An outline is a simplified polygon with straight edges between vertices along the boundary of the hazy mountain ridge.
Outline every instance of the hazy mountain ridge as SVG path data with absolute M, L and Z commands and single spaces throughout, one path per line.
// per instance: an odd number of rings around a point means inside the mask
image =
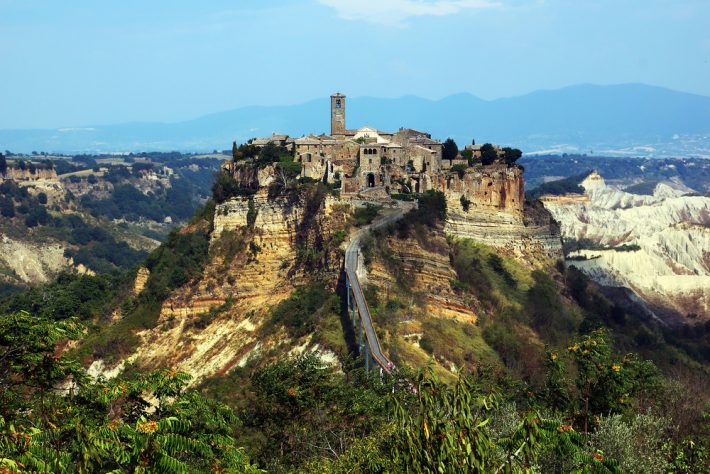
M 579 85 L 556 90 L 537 91 L 526 95 L 487 101 L 465 93 L 453 95 L 439 100 L 430 100 L 412 96 L 390 99 L 366 97 L 348 99 L 347 121 L 350 128 L 368 125 L 394 131 L 403 125 L 430 131 L 437 138 L 453 137 L 462 145 L 476 140 L 513 144 L 529 152 L 544 150 L 614 152 L 623 154 L 673 156 L 685 155 L 710 156 L 710 98 L 642 84 L 627 84 L 613 86 Z M 208 150 L 225 148 L 234 139 L 241 141 L 279 131 L 297 135 L 328 132 L 327 97 L 297 105 L 268 107 L 252 106 L 212 114 L 180 123 L 130 123 L 106 126 L 93 126 L 45 130 L 0 130 L 0 147 L 17 151 L 45 150 L 54 151 L 131 151 L 151 149 L 158 150 Z

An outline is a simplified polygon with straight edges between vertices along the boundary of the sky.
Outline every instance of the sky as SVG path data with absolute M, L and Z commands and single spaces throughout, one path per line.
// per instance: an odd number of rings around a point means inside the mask
M 176 122 L 211 113 L 251 105 L 285 105 L 299 103 L 340 91 L 350 96 L 398 97 L 410 94 L 432 99 L 465 92 L 487 99 L 520 95 L 541 89 L 553 89 L 581 83 L 607 84 L 643 83 L 710 96 L 710 1 L 704 0 L 141 0 L 0 0 L 0 128 L 47 128 L 98 125 L 140 121 Z

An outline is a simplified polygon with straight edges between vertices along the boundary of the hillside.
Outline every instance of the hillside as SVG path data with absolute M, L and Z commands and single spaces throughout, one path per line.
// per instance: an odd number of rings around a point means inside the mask
M 108 273 L 127 269 L 141 262 L 150 250 L 154 249 L 171 227 L 185 222 L 208 194 L 216 164 L 209 159 L 194 162 L 173 156 L 168 166 L 161 155 L 152 155 L 153 159 L 109 156 L 38 156 L 13 155 L 1 158 L 6 164 L 6 172 L 0 175 L 0 230 L 2 234 L 0 258 L 0 294 L 27 285 L 49 282 L 62 271 L 75 271 L 81 273 Z
M 399 371 L 396 380 L 364 373 L 362 354 L 355 349 L 357 335 L 345 309 L 341 268 L 344 246 L 354 233 L 394 207 L 412 208 L 412 201 L 363 203 L 358 196 L 347 198 L 328 185 L 310 180 L 273 182 L 274 167 L 254 160 L 221 175 L 212 201 L 147 257 L 141 269 L 119 275 L 67 279 L 0 301 L 2 313 L 34 328 L 21 311 L 31 311 L 40 320 L 72 325 L 76 316 L 87 330 L 64 348 L 64 358 L 79 361 L 92 377 L 104 375 L 86 389 L 102 393 L 86 418 L 103 433 L 119 430 L 111 446 L 131 445 L 125 436 L 172 436 L 173 430 L 185 439 L 182 449 L 166 444 L 144 456 L 168 455 L 180 463 L 243 463 L 246 458 L 271 472 L 380 472 L 393 466 L 432 465 L 421 453 L 433 451 L 447 472 L 459 472 L 475 461 L 484 471 L 508 464 L 522 470 L 529 462 L 511 455 L 524 442 L 541 472 L 559 471 L 644 466 L 644 472 L 693 471 L 705 462 L 701 440 L 708 434 L 700 419 L 707 399 L 708 358 L 701 336 L 667 333 L 636 308 L 615 305 L 583 273 L 556 262 L 561 250 L 558 227 L 537 204 L 519 201 L 523 186 L 520 168 L 496 164 L 449 173 L 447 190 L 417 195 L 417 206 L 398 221 L 374 233 L 364 242 L 362 256 L 365 292 L 380 341 Z M 108 468 L 125 458 L 111 451 L 99 451 L 91 461 Z M 14 396 L 0 414 L 14 421 L 25 401 Z M 78 397 L 62 426 L 84 407 L 84 398 Z M 447 433 L 459 433 L 460 445 L 441 444 Z M 437 422 L 442 413 L 457 413 L 444 424 Z M 77 448 L 57 440 L 57 445 L 73 454 Z M 252 179 L 272 183 L 252 190 Z M 159 411 L 150 413 L 150 400 L 159 400 Z M 474 455 L 464 447 L 471 442 L 479 443 Z M 209 450 L 190 440 L 195 437 L 210 446 Z M 238 458 L 226 459 L 225 445 Z M 463 192 L 475 198 L 464 206 Z
M 696 195 L 677 183 L 658 183 L 652 195 L 631 193 L 606 184 L 600 174 L 592 173 L 581 182 L 585 194 L 542 197 L 544 204 L 561 224 L 570 262 L 604 286 L 630 288 L 647 303 L 651 311 L 668 324 L 676 324 L 679 320 L 700 325 L 710 318 L 710 268 L 707 264 L 710 260 L 710 198 Z
M 349 99 L 353 109 L 348 119 L 358 126 L 370 125 L 379 129 L 396 130 L 405 124 L 417 129 L 428 130 L 436 137 L 443 139 L 450 136 L 462 144 L 470 143 L 471 139 L 483 137 L 497 143 L 513 143 L 527 153 L 543 151 L 608 153 L 636 156 L 709 156 L 707 136 L 710 119 L 710 98 L 639 84 L 610 86 L 580 85 L 557 90 L 534 92 L 523 96 L 486 101 L 467 94 L 459 94 L 439 100 L 431 100 L 410 96 L 394 99 L 382 99 L 365 97 Z M 0 130 L 0 143 L 12 150 L 28 152 L 32 150 L 72 151 L 203 150 L 211 150 L 218 144 L 288 131 L 295 137 L 327 129 L 327 123 L 316 113 L 325 108 L 327 99 L 319 99 L 298 105 L 273 107 L 248 107 L 217 113 L 181 123 L 133 123 L 109 126 L 88 126 L 51 130 Z

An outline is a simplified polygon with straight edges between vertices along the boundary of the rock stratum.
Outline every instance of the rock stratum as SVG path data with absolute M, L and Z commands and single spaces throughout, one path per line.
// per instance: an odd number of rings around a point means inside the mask
M 225 374 L 254 360 L 267 360 L 275 354 L 313 351 L 329 362 L 337 361 L 336 353 L 347 352 L 339 315 L 323 316 L 316 331 L 296 338 L 280 325 L 274 326 L 271 315 L 276 305 L 293 295 L 295 290 L 317 279 L 324 281 L 329 289 L 335 289 L 341 267 L 344 241 L 353 231 L 353 211 L 363 204 L 362 197 L 339 198 L 318 187 L 275 198 L 263 184 L 268 173 L 239 175 L 239 181 L 259 189 L 254 195 L 233 197 L 217 205 L 209 231 L 209 258 L 200 275 L 171 293 L 163 303 L 155 326 L 138 332 L 139 344 L 124 362 L 143 368 L 167 366 L 190 372 L 196 384 L 213 376 Z M 403 352 L 402 356 L 416 365 L 425 365 L 428 356 L 417 344 L 432 319 L 447 324 L 471 325 L 472 335 L 479 316 L 476 303 L 451 286 L 457 275 L 451 263 L 453 241 L 459 238 L 470 238 L 500 249 L 511 258 L 517 258 L 533 266 L 550 265 L 552 257 L 561 258 L 560 232 L 548 211 L 525 202 L 523 191 L 523 171 L 516 167 L 493 167 L 468 173 L 436 184 L 446 195 L 449 217 L 444 226 L 427 236 L 402 238 L 390 233 L 376 235 L 372 239 L 384 239 L 373 247 L 389 249 L 387 259 L 373 258 L 368 275 L 360 275 L 385 295 L 407 278 L 412 295 L 398 330 L 382 335 L 386 345 L 398 346 Z M 113 375 L 114 368 L 107 369 L 101 359 L 95 361 L 95 371 Z M 389 199 L 381 205 L 411 208 L 413 203 L 398 203 Z M 145 285 L 146 273 L 141 272 L 135 286 L 137 292 Z M 181 229 L 183 233 L 196 232 L 194 224 Z M 470 201 L 467 211 L 462 207 L 465 200 Z M 443 363 L 448 371 L 451 364 Z
M 563 240 L 585 242 L 587 247 L 570 253 L 571 263 L 602 285 L 630 288 L 647 303 L 651 310 L 668 323 L 705 321 L 710 318 L 710 198 L 688 194 L 686 189 L 663 183 L 657 185 L 652 195 L 635 195 L 606 184 L 600 175 L 592 173 L 581 183 L 585 190 L 584 196 L 545 196 L 541 201 L 561 225 Z
M 545 261 L 562 259 L 562 250 L 559 226 L 548 212 L 537 203 L 526 202 L 524 190 L 524 173 L 522 168 L 496 165 L 479 170 L 468 170 L 462 177 L 452 173 L 434 184 L 434 188 L 445 193 L 447 200 L 447 218 L 445 228 L 447 234 L 463 238 L 468 238 L 500 249 L 511 255 L 535 261 Z

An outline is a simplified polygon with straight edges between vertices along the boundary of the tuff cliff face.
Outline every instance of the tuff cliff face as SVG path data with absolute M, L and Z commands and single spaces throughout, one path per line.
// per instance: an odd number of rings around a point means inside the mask
M 552 197 L 543 199 L 544 205 L 561 222 L 564 239 L 570 241 L 587 241 L 596 248 L 584 248 L 569 255 L 576 260 L 570 263 L 586 272 L 599 283 L 610 286 L 624 286 L 632 289 L 647 302 L 659 315 L 669 321 L 686 320 L 692 322 L 710 319 L 710 198 L 699 196 L 689 196 L 683 191 L 664 184 L 658 184 L 652 196 L 634 195 L 605 184 L 602 177 L 594 173 L 582 183 L 586 196 L 573 199 Z
M 58 243 L 51 243 L 39 244 L 11 238 L 7 235 L 2 235 L 0 239 L 0 267 L 8 272 L 8 279 L 13 282 L 38 283 L 45 283 L 56 276 L 61 270 L 70 267 L 71 263 L 64 255 L 64 247 Z
M 437 175 L 432 185 L 435 190 L 444 192 L 450 201 L 466 199 L 469 203 L 469 211 L 498 211 L 513 215 L 522 213 L 524 205 L 524 180 L 523 171 L 520 167 L 497 164 L 484 167 L 469 169 L 464 172 L 462 176 L 456 173 L 451 173 L 444 175 Z
M 37 168 L 32 170 L 28 168 L 24 169 L 16 168 L 8 168 L 5 175 L 4 174 L 5 179 L 10 179 L 18 181 L 31 181 L 43 179 L 57 179 L 57 175 L 54 169 Z
M 305 261 L 303 255 L 318 247 L 318 242 L 343 229 L 347 220 L 345 208 L 332 205 L 332 200 L 319 196 L 304 196 L 270 199 L 265 192 L 250 197 L 234 198 L 216 206 L 208 262 L 200 277 L 173 292 L 162 306 L 156 327 L 138 333 L 141 341 L 135 353 L 125 361 L 142 367 L 169 366 L 188 371 L 194 376 L 193 383 L 198 383 L 207 377 L 226 373 L 236 367 L 242 367 L 253 357 L 292 351 L 318 351 L 329 364 L 337 360 L 334 353 L 307 338 L 295 341 L 282 329 L 269 333 L 261 331 L 269 321 L 271 309 L 311 277 L 315 271 L 309 264 L 313 264 L 331 280 L 336 282 L 340 261 L 338 248 L 328 248 L 321 252 L 317 262 Z M 104 363 L 96 360 L 97 368 Z
M 510 167 L 503 165 L 495 165 L 476 170 L 468 170 L 461 176 L 452 174 L 437 181 L 435 188 L 444 192 L 447 199 L 447 219 L 445 229 L 448 234 L 473 240 L 502 249 L 510 254 L 528 258 L 533 261 L 540 262 L 562 258 L 562 250 L 559 226 L 545 209 L 535 203 L 526 203 L 524 192 L 524 174 L 520 167 Z

